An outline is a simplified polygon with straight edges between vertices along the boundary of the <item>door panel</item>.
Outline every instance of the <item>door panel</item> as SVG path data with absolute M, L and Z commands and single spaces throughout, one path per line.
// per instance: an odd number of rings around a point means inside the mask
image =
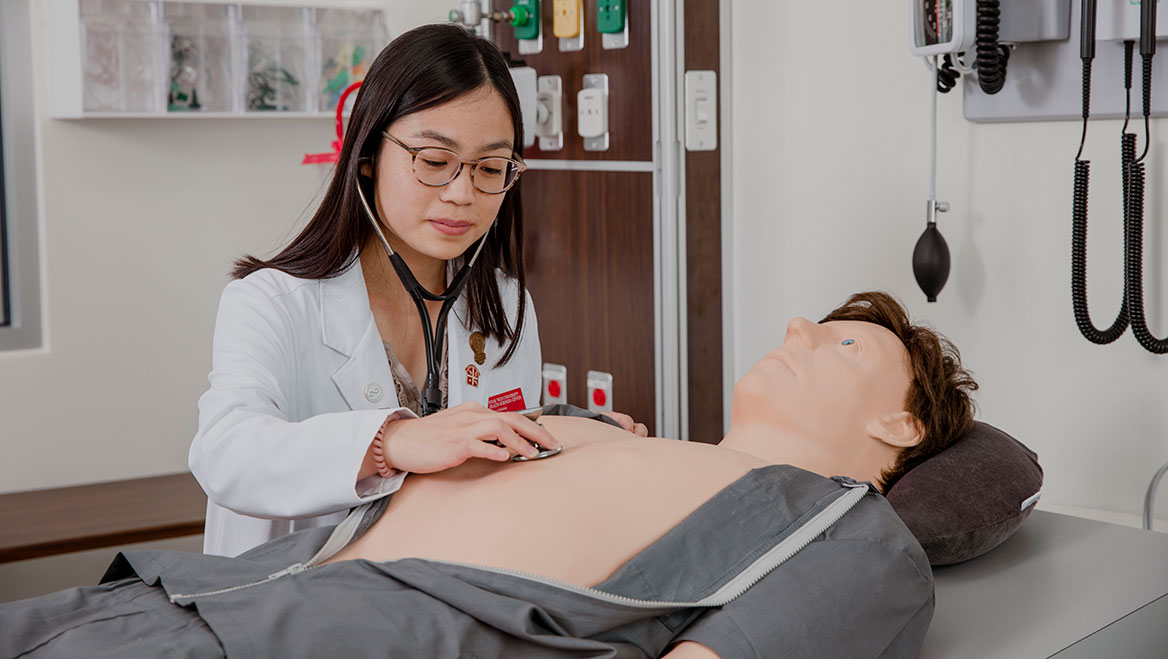
M 721 212 L 721 148 L 710 151 L 690 151 L 685 153 L 686 191 L 686 234 L 687 326 L 688 394 L 688 436 L 689 440 L 716 443 L 723 437 L 723 327 Z M 684 4 L 685 46 L 685 70 L 714 70 L 722 79 L 719 63 L 719 3 L 708 0 L 686 0 Z M 718 108 L 719 128 L 722 111 Z
M 652 173 L 529 170 L 522 179 L 528 283 L 539 318 L 543 360 L 567 366 L 569 403 L 586 408 L 586 371 L 597 370 L 613 373 L 613 406 L 618 411 L 628 413 L 654 431 L 655 407 Z

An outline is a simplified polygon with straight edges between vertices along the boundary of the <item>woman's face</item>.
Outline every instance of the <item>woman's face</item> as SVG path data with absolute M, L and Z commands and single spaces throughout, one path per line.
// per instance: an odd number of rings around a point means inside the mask
M 506 195 L 484 193 L 472 186 L 471 167 L 468 163 L 453 181 L 442 187 L 429 187 L 415 177 L 413 158 L 404 148 L 383 137 L 377 162 L 375 203 L 379 215 L 390 231 L 387 237 L 394 249 L 407 258 L 411 255 L 445 261 L 457 257 L 489 230 Z M 440 147 L 453 151 L 467 161 L 489 156 L 514 157 L 514 131 L 511 114 L 501 94 L 492 87 L 482 87 L 444 104 L 403 117 L 392 123 L 385 131 L 411 148 Z

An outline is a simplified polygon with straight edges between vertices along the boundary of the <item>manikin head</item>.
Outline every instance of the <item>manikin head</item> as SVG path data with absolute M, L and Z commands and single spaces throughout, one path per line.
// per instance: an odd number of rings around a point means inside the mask
M 842 475 L 873 482 L 885 492 L 909 469 L 947 447 L 971 428 L 974 410 L 969 394 L 978 387 L 961 365 L 957 349 L 930 328 L 912 324 L 902 306 L 885 292 L 857 293 L 817 324 L 799 317 L 789 322 L 783 344 L 765 357 L 735 385 L 730 432 L 724 444 L 778 462 L 789 463 L 825 475 Z

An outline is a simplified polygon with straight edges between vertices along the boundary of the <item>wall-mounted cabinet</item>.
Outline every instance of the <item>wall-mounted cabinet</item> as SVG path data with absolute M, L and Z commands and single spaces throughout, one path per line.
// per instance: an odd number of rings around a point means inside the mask
M 57 118 L 152 116 L 299 116 L 333 113 L 342 90 L 363 75 L 388 40 L 381 8 L 336 2 L 329 7 L 298 6 L 201 1 L 175 2 L 156 0 L 49 0 L 46 5 L 51 73 L 49 94 L 50 114 Z

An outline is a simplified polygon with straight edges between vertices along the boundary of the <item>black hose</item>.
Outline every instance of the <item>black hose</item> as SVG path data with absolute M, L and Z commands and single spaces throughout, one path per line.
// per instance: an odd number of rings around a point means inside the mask
M 977 0 L 976 45 L 976 65 L 980 87 L 985 94 L 996 94 L 1004 87 L 1007 65 L 1010 54 L 1009 48 L 998 42 L 1000 17 L 1000 7 L 999 0 Z

